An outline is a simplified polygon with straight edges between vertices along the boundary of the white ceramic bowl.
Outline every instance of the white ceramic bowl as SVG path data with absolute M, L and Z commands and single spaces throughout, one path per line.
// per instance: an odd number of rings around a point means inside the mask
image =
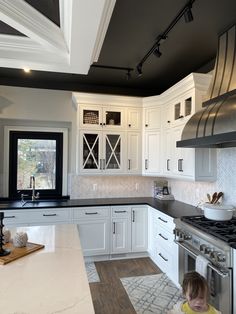
M 215 204 L 205 204 L 203 205 L 204 215 L 205 217 L 212 220 L 223 221 L 232 219 L 234 209 L 233 207 L 229 205 Z

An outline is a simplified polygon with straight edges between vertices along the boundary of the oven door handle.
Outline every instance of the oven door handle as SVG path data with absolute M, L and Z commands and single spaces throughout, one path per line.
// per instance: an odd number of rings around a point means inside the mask
M 229 271 L 225 270 L 226 271 L 222 271 L 217 268 L 214 266 L 209 262 L 208 267 L 209 267 L 219 275 L 223 278 L 225 278 L 229 276 Z M 195 253 L 183 244 L 176 240 L 174 240 L 175 243 L 182 248 L 187 251 L 195 257 L 197 257 L 197 254 Z

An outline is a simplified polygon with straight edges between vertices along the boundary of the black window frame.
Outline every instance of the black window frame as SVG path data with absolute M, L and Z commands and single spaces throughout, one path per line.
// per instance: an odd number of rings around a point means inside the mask
M 17 161 L 18 153 L 17 149 L 18 145 L 18 139 L 36 139 L 43 140 L 41 139 L 50 140 L 56 140 L 56 166 L 55 185 L 55 189 L 35 189 L 35 191 L 40 193 L 40 198 L 58 198 L 62 196 L 63 160 L 63 133 L 59 132 L 53 132 L 31 131 L 9 131 L 9 194 L 9 199 L 20 199 L 22 194 L 28 194 L 30 199 L 32 193 L 32 189 L 17 190 Z M 27 199 L 27 197 L 24 198 Z

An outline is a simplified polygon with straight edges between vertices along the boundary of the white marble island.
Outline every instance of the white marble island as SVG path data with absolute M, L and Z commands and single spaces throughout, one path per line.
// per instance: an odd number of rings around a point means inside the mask
M 85 269 L 83 255 L 78 234 L 77 225 L 56 225 L 44 226 L 22 227 L 11 229 L 12 235 L 17 231 L 25 231 L 28 235 L 28 241 L 40 244 L 44 244 L 45 248 L 14 261 L 8 264 L 0 266 L 0 313 L 7 314 L 54 314 L 58 313 L 73 314 L 89 314 L 94 312 L 89 286 Z

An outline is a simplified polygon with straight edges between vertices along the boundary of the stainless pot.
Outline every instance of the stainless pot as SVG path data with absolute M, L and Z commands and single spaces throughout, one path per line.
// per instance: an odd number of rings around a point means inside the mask
M 204 216 L 209 219 L 214 220 L 221 221 L 233 219 L 232 218 L 234 210 L 234 208 L 233 207 L 229 205 L 215 204 L 211 204 L 205 203 L 202 208 L 204 212 Z

